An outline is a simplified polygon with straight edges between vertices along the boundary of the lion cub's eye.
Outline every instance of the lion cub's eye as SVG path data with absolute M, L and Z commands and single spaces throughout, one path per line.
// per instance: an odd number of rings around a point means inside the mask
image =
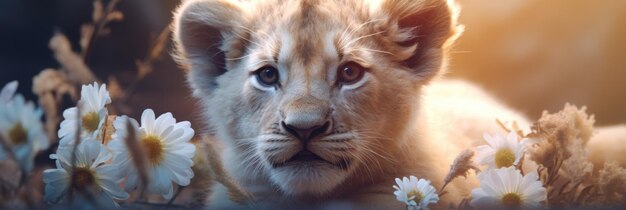
M 362 79 L 365 72 L 364 67 L 354 62 L 348 62 L 348 63 L 341 65 L 338 70 L 338 74 L 339 82 L 346 84 L 353 84 L 357 82 L 361 79 Z
M 278 70 L 276 68 L 269 66 L 264 66 L 259 69 L 255 72 L 257 80 L 263 85 L 268 86 L 273 86 L 277 83 L 279 78 L 278 74 Z

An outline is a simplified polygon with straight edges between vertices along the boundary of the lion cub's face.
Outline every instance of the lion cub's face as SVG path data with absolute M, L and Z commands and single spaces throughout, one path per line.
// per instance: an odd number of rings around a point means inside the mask
M 408 1 L 385 1 L 375 4 L 359 1 L 310 1 L 258 2 L 244 3 L 224 1 L 194 1 L 185 3 L 179 10 L 175 32 L 181 64 L 190 67 L 189 79 L 197 97 L 204 101 L 210 125 L 218 137 L 230 143 L 240 158 L 242 173 L 263 173 L 283 191 L 290 194 L 321 193 L 329 192 L 347 179 L 362 179 L 382 172 L 400 145 L 415 109 L 419 88 L 437 73 L 442 63 L 442 49 L 445 41 L 453 32 L 450 13 L 445 1 L 418 2 Z

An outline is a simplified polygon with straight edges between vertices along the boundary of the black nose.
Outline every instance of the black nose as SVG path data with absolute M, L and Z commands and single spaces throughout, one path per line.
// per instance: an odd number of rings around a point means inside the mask
M 327 130 L 330 125 L 330 122 L 328 121 L 321 125 L 317 125 L 310 127 L 306 128 L 302 128 L 294 126 L 287 124 L 283 121 L 281 124 L 285 130 L 296 137 L 301 141 L 304 143 L 308 142 L 311 139 L 323 133 Z

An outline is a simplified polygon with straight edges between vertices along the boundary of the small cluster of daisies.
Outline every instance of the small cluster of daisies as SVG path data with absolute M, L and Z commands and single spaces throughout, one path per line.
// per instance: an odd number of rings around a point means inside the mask
M 0 146 L 0 160 L 9 159 L 12 153 L 22 170 L 22 173 L 28 173 L 33 170 L 35 156 L 40 151 L 48 149 L 49 145 L 49 140 L 44 130 L 41 120 L 43 112 L 40 108 L 35 107 L 34 103 L 30 101 L 25 101 L 24 97 L 20 94 L 15 94 L 18 86 L 18 81 L 12 81 L 4 86 L 0 92 L 0 134 L 7 148 Z
M 488 134 L 484 134 L 484 139 L 489 144 L 476 147 L 478 153 L 477 162 L 488 167 L 487 170 L 477 175 L 480 182 L 480 187 L 472 190 L 472 199 L 469 205 L 477 209 L 540 209 L 544 207 L 544 203 L 547 199 L 547 192 L 539 178 L 537 172 L 533 172 L 523 175 L 521 169 L 520 162 L 524 157 L 526 140 L 518 140 L 518 136 L 515 131 L 510 131 L 506 136 L 497 132 L 494 137 Z
M 540 209 L 544 207 L 544 203 L 547 199 L 547 192 L 539 178 L 538 174 L 534 171 L 523 176 L 519 164 L 524 155 L 526 142 L 518 140 L 517 135 L 513 130 L 506 135 L 497 132 L 494 137 L 485 133 L 484 138 L 488 145 L 477 146 L 476 150 L 478 153 L 477 162 L 481 165 L 488 166 L 486 170 L 478 175 L 480 186 L 471 192 L 472 197 L 469 204 L 475 209 Z M 423 179 L 419 179 L 414 176 L 408 177 L 396 178 L 396 185 L 392 186 L 396 190 L 394 193 L 398 201 L 404 202 L 409 210 L 414 209 L 428 209 L 428 205 L 437 203 L 439 199 L 436 189 L 430 183 L 430 181 Z
M 44 171 L 43 180 L 45 184 L 45 200 L 52 203 L 63 201 L 70 193 L 74 191 L 91 193 L 99 201 L 116 204 L 115 200 L 123 200 L 129 197 L 128 193 L 138 188 L 143 183 L 140 179 L 132 152 L 127 142 L 128 137 L 137 140 L 138 147 L 142 147 L 146 168 L 149 178 L 145 186 L 141 186 L 148 193 L 160 194 L 166 199 L 172 198 L 173 194 L 172 182 L 182 186 L 187 186 L 194 175 L 191 168 L 193 164 L 192 158 L 195 154 L 195 146 L 189 142 L 195 134 L 188 121 L 177 122 L 170 112 L 156 117 L 154 112 L 150 109 L 145 110 L 142 114 L 140 123 L 133 119 L 126 116 L 116 117 L 113 123 L 115 131 L 111 136 L 112 140 L 108 144 L 104 144 L 106 124 L 109 119 L 106 105 L 112 102 L 105 85 L 100 86 L 96 83 L 91 85 L 83 85 L 78 106 L 67 109 L 63 113 L 64 120 L 61 124 L 58 133 L 60 139 L 59 146 L 55 154 L 49 156 L 56 161 L 56 169 L 48 169 Z

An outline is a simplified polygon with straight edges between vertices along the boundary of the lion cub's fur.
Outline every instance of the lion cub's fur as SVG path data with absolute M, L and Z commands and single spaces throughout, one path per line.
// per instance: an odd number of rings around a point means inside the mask
M 179 62 L 188 69 L 188 80 L 196 96 L 203 103 L 211 132 L 223 146 L 222 159 L 227 169 L 247 191 L 253 193 L 262 207 L 273 208 L 321 207 L 346 204 L 351 207 L 380 209 L 405 208 L 393 195 L 394 178 L 411 175 L 432 180 L 434 186 L 439 187 L 453 158 L 462 150 L 482 142 L 481 133 L 499 131 L 494 119 L 515 120 L 523 126 L 527 123 L 523 116 L 503 106 L 474 86 L 460 81 L 436 80 L 444 72 L 449 48 L 462 29 L 456 22 L 457 10 L 451 2 L 444 0 L 382 0 L 376 1 L 346 0 L 243 1 L 227 0 L 194 0 L 184 2 L 175 14 L 174 37 Z M 318 123 L 320 119 L 331 125 L 320 137 L 303 144 L 280 125 L 288 120 L 306 125 Z M 355 62 L 367 69 L 362 81 L 351 85 L 338 84 L 337 67 L 347 62 Z M 265 65 L 278 68 L 280 85 L 268 88 L 258 85 L 254 72 Z M 470 190 L 466 180 L 451 183 L 439 208 L 468 196 Z M 283 164 L 305 147 L 327 162 L 317 164 Z M 210 203 L 215 208 L 235 207 L 224 188 L 217 185 Z

